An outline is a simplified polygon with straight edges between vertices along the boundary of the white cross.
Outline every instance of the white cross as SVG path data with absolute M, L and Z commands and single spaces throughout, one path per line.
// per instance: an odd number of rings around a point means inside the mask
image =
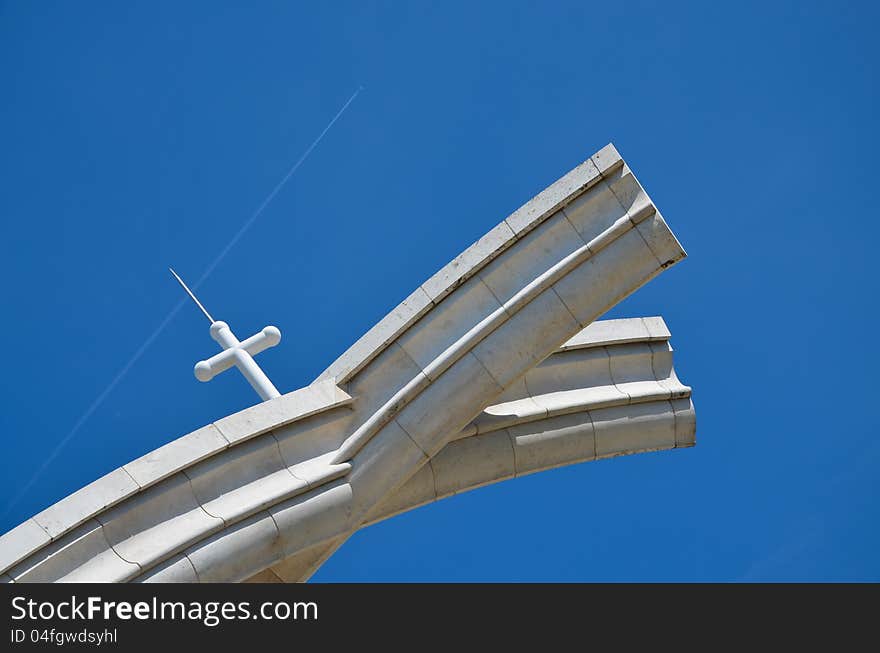
M 281 339 L 281 331 L 273 326 L 267 326 L 261 331 L 240 343 L 226 322 L 215 321 L 175 271 L 169 268 L 176 279 L 211 323 L 210 336 L 223 348 L 222 352 L 206 360 L 199 361 L 193 369 L 197 380 L 204 382 L 210 381 L 213 377 L 235 365 L 264 401 L 281 396 L 279 392 L 253 359 L 255 355 L 278 344 Z
M 235 365 L 264 401 L 280 396 L 279 392 L 254 360 L 253 356 L 279 343 L 281 339 L 281 331 L 273 326 L 267 326 L 261 331 L 240 343 L 226 322 L 214 321 L 210 328 L 210 336 L 223 347 L 224 351 L 206 360 L 199 361 L 194 368 L 195 377 L 202 382 L 210 381 L 213 377 Z

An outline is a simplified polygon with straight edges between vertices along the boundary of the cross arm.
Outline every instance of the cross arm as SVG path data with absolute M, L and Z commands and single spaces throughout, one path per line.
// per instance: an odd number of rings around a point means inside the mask
M 204 382 L 210 381 L 215 376 L 235 365 L 236 359 L 236 347 L 232 347 L 217 354 L 206 360 L 199 361 L 194 368 L 194 373 L 198 380 Z
M 237 344 L 233 344 L 228 348 L 206 360 L 200 361 L 195 365 L 194 372 L 196 377 L 203 382 L 209 381 L 217 375 L 235 365 L 238 357 L 237 350 L 243 350 L 252 356 L 278 344 L 282 338 L 279 328 L 272 326 L 267 326 L 256 334 Z
M 241 342 L 240 347 L 253 356 L 263 351 L 280 343 L 281 339 L 281 332 L 277 327 L 271 326 L 266 326 L 258 333 Z

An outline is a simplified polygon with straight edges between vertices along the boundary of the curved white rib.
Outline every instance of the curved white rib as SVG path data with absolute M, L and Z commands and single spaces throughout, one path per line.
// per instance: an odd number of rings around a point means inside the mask
M 690 388 L 681 384 L 672 367 L 672 353 L 664 323 L 658 318 L 596 322 L 529 373 L 500 403 L 487 409 L 397 491 L 369 514 L 362 527 L 451 495 L 534 472 L 607 457 L 694 446 L 695 440 L 695 421 Z M 255 581 L 305 581 L 323 560 L 327 550 L 310 549 L 291 557 L 256 576 Z M 646 321 L 654 332 L 649 335 L 644 327 Z
M 539 363 L 615 303 L 685 254 L 619 155 L 609 146 L 557 182 L 506 220 L 422 286 L 338 360 L 314 384 L 216 422 L 126 465 L 43 512 L 0 538 L 0 569 L 16 580 L 239 580 L 310 549 L 319 560 L 374 514 L 431 459 L 431 470 L 441 462 L 451 441 L 471 427 L 477 436 L 460 440 L 485 443 L 504 421 L 549 419 L 560 414 L 635 405 L 644 397 L 640 379 L 631 378 L 623 351 L 610 389 L 589 398 Z M 480 414 L 489 405 L 501 406 L 499 413 Z

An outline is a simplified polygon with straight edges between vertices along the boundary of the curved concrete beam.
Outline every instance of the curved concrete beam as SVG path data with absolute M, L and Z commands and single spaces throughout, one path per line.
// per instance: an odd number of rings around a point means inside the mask
M 660 317 L 596 322 L 531 371 L 495 405 L 489 407 L 401 487 L 367 516 L 361 528 L 442 498 L 515 477 L 576 463 L 630 454 L 693 446 L 695 442 L 695 419 L 690 388 L 680 383 L 672 366 L 672 350 L 668 342 L 669 334 Z M 256 575 L 256 582 L 273 581 L 300 582 L 308 579 L 324 559 L 318 549 L 308 549 Z
M 690 388 L 679 381 L 674 371 L 668 331 L 660 318 L 637 319 L 596 322 L 537 366 L 503 396 L 501 403 L 488 407 L 400 488 L 365 517 L 362 527 L 448 496 L 519 476 L 576 463 L 635 453 L 694 446 L 695 423 Z M 307 548 L 270 567 L 270 576 L 291 582 L 305 581 L 328 556 L 329 546 Z M 143 581 L 196 580 L 178 575 L 186 568 L 183 555 L 139 579 Z M 229 558 L 240 561 L 244 550 Z M 268 576 L 260 571 L 260 581 Z
M 431 457 L 466 423 L 457 420 L 475 413 L 577 331 L 655 275 L 686 256 L 645 192 L 613 147 L 609 145 L 525 205 L 433 277 L 355 345 L 324 373 L 346 383 L 371 365 L 376 351 L 388 353 L 387 340 L 394 340 L 427 379 L 407 374 L 408 380 L 345 441 L 333 461 L 348 460 L 378 434 L 369 454 L 353 461 L 352 486 L 361 485 L 349 505 L 353 527 L 367 510 L 395 489 Z M 449 321 L 420 318 L 425 296 L 442 302 L 434 305 Z M 348 537 L 342 534 L 326 544 L 330 553 Z M 472 392 L 456 394 L 456 389 L 466 385 Z M 440 406 L 453 408 L 448 413 L 438 412 Z M 457 298 L 451 304 L 444 291 Z M 456 321 L 458 310 L 467 316 Z
M 386 343 L 394 340 L 432 383 L 421 387 L 422 380 L 407 372 L 408 381 L 341 445 L 334 462 L 350 459 L 389 422 L 387 439 L 379 439 L 361 465 L 356 464 L 351 477 L 367 479 L 350 506 L 354 526 L 364 512 L 388 495 L 435 453 L 462 427 L 461 416 L 475 415 L 478 404 L 484 406 L 576 332 L 574 325 L 586 326 L 607 309 L 685 255 L 652 202 L 612 145 L 606 147 L 525 205 L 433 277 L 332 365 L 324 375 L 347 383 L 392 349 Z M 439 314 L 452 317 L 449 321 L 426 319 L 419 313 L 426 295 L 433 301 L 441 299 Z M 348 537 L 343 534 L 328 542 L 322 561 Z M 473 392 L 452 396 L 464 384 Z M 468 317 L 456 323 L 456 307 Z M 437 413 L 440 406 L 454 408 L 447 413 Z M 445 291 L 458 298 L 451 305 Z M 447 383 L 437 382 L 437 377 L 446 374 Z M 406 446 L 407 435 L 416 447 Z
M 692 446 L 694 439 L 693 409 L 690 403 L 690 389 L 679 382 L 674 372 L 668 331 L 660 318 L 597 321 L 561 347 L 558 351 L 533 369 L 495 405 L 488 407 L 436 456 L 366 518 L 363 526 L 445 497 L 513 477 L 583 461 L 631 453 Z M 95 528 L 85 525 L 10 570 L 21 582 L 94 578 L 93 574 L 117 562 Z M 203 463 L 228 480 L 228 487 L 259 485 L 261 500 L 268 503 L 287 477 L 273 478 L 273 468 L 260 465 L 257 445 L 244 443 L 234 463 L 224 458 Z M 256 577 L 260 579 L 306 580 L 326 554 L 326 548 L 312 548 L 279 562 Z M 195 580 L 195 569 L 185 553 L 171 559 L 140 580 Z M 240 501 L 241 495 L 236 490 L 225 495 L 227 502 Z M 188 477 L 198 478 L 198 463 L 190 466 Z M 43 524 L 52 523 L 38 515 Z
M 538 472 L 573 464 L 620 456 L 695 446 L 695 418 L 693 404 L 689 398 L 642 403 L 635 412 L 622 409 L 601 409 L 551 418 L 494 434 L 473 436 L 449 444 L 371 515 L 361 528 L 448 497 L 499 482 Z M 326 547 L 313 547 L 282 561 L 243 582 L 306 582 L 328 557 Z M 543 463 L 535 467 L 535 458 L 543 459 Z
M 522 377 L 604 311 L 685 255 L 658 212 L 612 146 L 608 146 L 518 210 L 418 289 L 308 387 L 232 415 L 142 457 L 56 504 L 0 538 L 0 569 L 16 580 L 131 580 L 135 578 L 186 580 L 241 580 L 308 549 L 333 549 L 500 396 L 530 404 L 538 399 L 516 391 Z

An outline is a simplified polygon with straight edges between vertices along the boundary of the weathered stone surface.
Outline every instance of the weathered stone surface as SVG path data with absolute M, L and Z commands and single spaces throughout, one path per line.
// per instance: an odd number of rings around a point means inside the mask
M 358 372 L 411 324 L 427 311 L 434 303 L 422 287 L 418 287 L 415 291 L 356 342 L 336 361 L 319 376 L 319 380 L 334 379 L 338 383 L 347 382 L 350 377 Z
M 118 468 L 65 498 L 36 515 L 34 519 L 52 538 L 56 538 L 92 517 L 93 515 L 135 493 L 141 488 L 124 468 Z
M 295 391 L 256 405 L 217 421 L 215 425 L 222 435 L 231 443 L 236 443 L 242 440 L 252 438 L 300 419 L 308 417 L 332 408 L 351 403 L 352 397 L 338 387 L 333 379 L 326 379 L 315 383 Z
M 123 466 L 124 469 L 143 489 L 166 478 L 183 468 L 209 457 L 225 449 L 229 444 L 217 428 L 212 424 L 177 439 Z
M 272 517 L 267 512 L 261 512 L 214 535 L 188 550 L 186 554 L 193 566 L 200 582 L 237 582 L 243 580 L 252 574 L 251 569 L 255 566 L 263 566 L 266 560 L 278 560 L 282 559 L 281 539 Z
M 123 560 L 111 547 L 104 534 L 100 523 L 94 520 L 89 520 L 63 537 L 44 547 L 35 555 L 9 570 L 9 574 L 18 582 L 87 582 L 94 578 L 102 578 L 108 581 L 121 582 L 131 579 L 139 574 L 141 568 L 136 564 Z
M 516 462 L 516 474 L 521 475 L 559 466 L 595 458 L 595 437 L 592 421 L 587 411 L 548 418 L 538 423 L 528 423 L 512 426 L 506 430 L 512 439 Z
M 49 543 L 51 539 L 45 530 L 38 525 L 34 519 L 29 519 L 0 537 L 0 571 L 4 571 L 37 550 Z
M 693 445 L 695 431 L 690 392 L 674 375 L 666 326 L 659 317 L 592 324 L 599 315 L 685 255 L 683 250 L 614 146 L 609 146 L 559 180 L 484 236 L 405 299 L 311 385 L 221 419 L 124 466 L 0 538 L 0 570 L 10 579 L 186 581 L 245 580 L 267 575 L 282 580 L 303 580 L 359 527 L 447 495 L 530 472 L 597 458 Z
M 190 543 L 207 536 L 225 526 L 223 521 L 206 513 L 196 500 L 188 479 L 182 474 L 177 474 L 140 493 L 125 503 L 117 505 L 97 517 L 110 544 L 124 560 L 135 563 L 147 569 L 169 557 Z
M 180 583 L 184 582 L 191 583 L 199 582 L 199 579 L 191 562 L 187 556 L 183 554 L 179 554 L 159 564 L 134 580 L 134 582 L 143 583 L 159 583 L 176 582 Z
M 507 432 L 502 430 L 483 436 L 461 439 L 447 445 L 441 452 L 431 459 L 430 465 L 433 470 L 437 497 L 449 496 L 458 492 L 485 484 L 513 477 L 515 473 L 514 450 Z
M 197 500 L 207 514 L 223 519 L 225 523 L 232 523 L 309 488 L 307 481 L 294 475 L 281 458 L 277 441 L 271 436 L 264 436 L 243 443 L 211 459 L 189 468 L 185 472 Z
M 428 371 L 438 366 L 431 366 L 453 345 L 467 335 L 474 325 L 495 312 L 503 310 L 501 305 L 492 292 L 478 277 L 473 277 L 463 284 L 453 295 L 448 297 L 410 328 L 399 340 L 400 346 L 409 356 L 432 380 L 436 380 L 440 372 L 432 373 Z

